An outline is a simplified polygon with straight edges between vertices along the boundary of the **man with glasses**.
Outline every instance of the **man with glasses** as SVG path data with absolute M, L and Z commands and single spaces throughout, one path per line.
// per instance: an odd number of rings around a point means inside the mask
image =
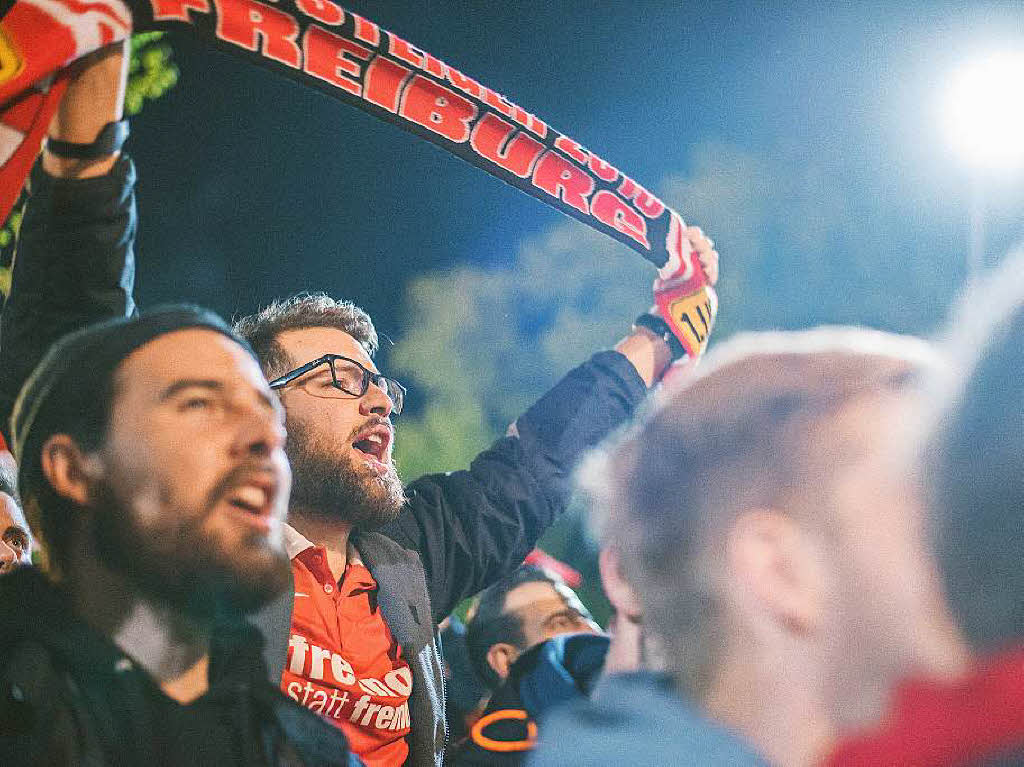
M 285 410 L 288 435 L 285 448 L 294 474 L 286 542 L 294 579 L 293 598 L 277 600 L 259 616 L 269 658 L 276 661 L 284 693 L 345 731 L 353 750 L 370 765 L 440 765 L 446 742 L 442 669 L 436 626 L 460 601 L 513 572 L 568 502 L 570 473 L 578 456 L 626 419 L 673 359 L 665 324 L 649 314 L 613 351 L 602 352 L 571 372 L 511 427 L 508 435 L 476 458 L 468 470 L 424 477 L 403 489 L 393 463 L 393 419 L 403 408 L 404 388 L 378 372 L 373 360 L 378 338 L 370 318 L 354 304 L 313 293 L 279 301 L 238 322 L 235 330 L 250 343 Z M 130 160 L 100 151 L 89 160 L 62 159 L 51 142 L 33 176 L 11 295 L 4 309 L 0 353 L 0 398 L 19 385 L 17 361 L 37 358 L 55 337 L 100 317 L 132 313 L 134 209 Z M 71 86 L 51 129 L 51 138 L 88 145 L 108 121 L 120 117 L 119 99 L 96 99 L 84 84 L 93 76 L 115 82 L 122 72 L 109 65 L 106 71 L 85 70 Z M 686 232 L 710 275 L 717 275 L 717 256 L 710 241 L 694 227 Z
M 379 373 L 372 359 L 378 340 L 370 318 L 352 303 L 313 293 L 278 301 L 236 324 L 236 331 L 250 342 L 286 411 L 287 449 L 294 475 L 287 542 L 295 581 L 295 600 L 289 629 L 285 630 L 286 613 L 266 622 L 268 637 L 289 636 L 282 686 L 286 693 L 343 728 L 353 748 L 369 764 L 435 763 L 444 749 L 443 684 L 436 626 L 460 601 L 514 571 L 542 533 L 566 506 L 569 476 L 579 454 L 625 420 L 671 359 L 665 340 L 645 329 L 637 329 L 612 351 L 600 353 L 568 375 L 517 421 L 507 436 L 477 457 L 468 470 L 423 477 L 402 488 L 392 458 L 394 432 L 391 421 L 403 405 L 404 387 Z M 704 237 L 708 260 L 716 258 Z

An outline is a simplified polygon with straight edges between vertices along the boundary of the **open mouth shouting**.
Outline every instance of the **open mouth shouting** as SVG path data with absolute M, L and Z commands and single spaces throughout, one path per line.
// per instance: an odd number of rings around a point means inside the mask
M 389 471 L 391 463 L 390 450 L 393 439 L 392 430 L 387 423 L 377 423 L 364 428 L 357 433 L 351 444 L 361 459 L 377 473 L 383 475 Z
M 270 475 L 248 474 L 241 477 L 225 490 L 223 497 L 229 506 L 243 522 L 265 533 L 269 532 L 273 521 L 276 492 L 276 483 Z

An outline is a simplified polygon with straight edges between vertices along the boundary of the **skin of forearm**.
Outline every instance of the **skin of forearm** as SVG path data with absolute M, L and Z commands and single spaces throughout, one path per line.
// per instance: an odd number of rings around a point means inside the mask
M 614 348 L 631 362 L 649 389 L 659 379 L 671 362 L 671 352 L 667 343 L 658 335 L 643 327 L 638 327 L 632 333 L 621 340 Z
M 129 59 L 128 40 L 102 49 L 75 64 L 75 72 L 60 105 L 51 122 L 48 135 L 54 139 L 84 144 L 92 143 L 107 123 L 122 120 L 124 99 Z M 95 160 L 78 160 L 59 157 L 44 149 L 43 156 L 43 168 L 50 175 L 61 178 L 87 178 L 105 175 L 112 168 L 119 154 L 115 153 Z

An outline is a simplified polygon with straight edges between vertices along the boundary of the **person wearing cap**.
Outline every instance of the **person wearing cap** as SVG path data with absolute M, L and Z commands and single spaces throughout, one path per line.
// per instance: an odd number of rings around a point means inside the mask
M 660 318 L 645 313 L 622 342 L 577 367 L 516 421 L 507 435 L 477 457 L 467 470 L 423 477 L 402 488 L 393 460 L 394 419 L 404 405 L 404 387 L 379 371 L 373 358 L 378 336 L 368 315 L 351 303 L 315 293 L 276 302 L 236 324 L 236 330 L 249 341 L 287 414 L 287 452 L 295 474 L 286 540 L 294 582 L 294 599 L 275 599 L 259 616 L 271 675 L 275 672 L 286 694 L 343 729 L 354 751 L 371 765 L 441 765 L 446 743 L 443 673 L 437 626 L 460 601 L 512 572 L 569 502 L 568 476 L 581 453 L 625 421 L 683 348 Z M 135 226 L 132 163 L 109 138 L 124 135 L 101 126 L 120 117 L 120 101 L 109 96 L 124 79 L 117 55 L 100 53 L 70 84 L 53 123 L 41 163 L 34 170 L 9 297 L 0 320 L 0 410 L 31 356 L 86 320 L 134 313 L 132 244 Z M 717 277 L 717 254 L 707 238 L 694 227 L 685 233 L 692 238 L 711 282 Z
M 133 318 L 108 321 L 71 334 L 53 346 L 22 388 L 12 419 L 12 431 L 25 510 L 47 550 L 47 573 L 24 567 L 0 579 L 0 610 L 17 612 L 16 620 L 0 617 L 0 763 L 7 765 L 353 765 L 343 735 L 281 693 L 265 676 L 258 633 L 240 619 L 289 587 L 283 532 L 290 485 L 282 413 L 250 349 L 214 314 L 191 307 L 169 307 Z

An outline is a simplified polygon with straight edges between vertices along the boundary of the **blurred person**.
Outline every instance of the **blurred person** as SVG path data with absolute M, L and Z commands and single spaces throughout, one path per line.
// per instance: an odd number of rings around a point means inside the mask
M 599 543 L 598 560 L 602 586 L 613 610 L 607 633 L 595 630 L 587 613 L 587 625 L 578 626 L 578 617 L 568 629 L 522 651 L 517 617 L 503 614 L 498 596 L 521 587 L 515 580 L 495 585 L 480 595 L 481 608 L 489 596 L 492 606 L 483 613 L 497 616 L 478 627 L 475 665 L 499 685 L 492 688 L 488 704 L 452 757 L 453 767 L 517 767 L 524 764 L 540 738 L 539 721 L 553 708 L 592 695 L 602 676 L 630 672 L 657 673 L 662 667 L 660 651 L 649 632 L 644 632 L 641 603 L 627 581 L 620 575 L 619 554 L 612 535 L 608 535 Z M 512 646 L 515 658 L 507 671 L 501 674 L 506 658 L 500 653 L 495 668 L 486 662 L 491 639 L 504 637 Z M 674 381 L 679 382 L 697 366 L 687 360 L 673 366 Z M 560 610 L 539 610 L 538 615 L 559 614 Z M 541 572 L 542 583 L 552 577 Z M 479 621 L 479 609 L 472 621 Z M 531 576 L 527 571 L 518 580 Z
M 516 767 L 523 764 L 539 739 L 558 736 L 556 731 L 541 729 L 543 718 L 549 710 L 571 701 L 589 696 L 600 676 L 609 652 L 610 637 L 603 633 L 584 632 L 561 634 L 538 644 L 522 653 L 510 668 L 506 678 L 491 695 L 486 707 L 470 729 L 469 736 L 457 746 L 450 761 L 453 767 Z
M 836 766 L 912 764 L 916 767 L 972 767 L 1024 764 L 1024 583 L 1020 569 L 1024 556 L 1024 394 L 1021 384 L 1024 355 L 1024 256 L 1017 256 L 972 293 L 953 319 L 954 331 L 947 344 L 951 354 L 961 362 L 940 388 L 936 418 L 922 450 L 922 469 L 929 492 L 930 535 L 946 595 L 954 617 L 976 658 L 966 674 L 951 682 L 922 675 L 905 680 L 893 694 L 891 708 L 880 730 L 849 737 L 828 760 Z
M 439 765 L 446 743 L 442 666 L 436 626 L 459 602 L 513 571 L 565 506 L 576 458 L 625 421 L 681 348 L 661 318 L 646 314 L 620 343 L 573 370 L 510 427 L 509 434 L 475 459 L 468 470 L 424 477 L 402 488 L 392 458 L 394 435 L 392 420 L 404 403 L 404 388 L 378 371 L 373 359 L 378 337 L 369 316 L 349 302 L 314 293 L 278 301 L 237 323 L 236 329 L 251 345 L 286 411 L 288 453 L 295 474 L 285 541 L 295 581 L 292 596 L 272 601 L 259 615 L 268 667 L 287 694 L 345 731 L 354 750 L 371 765 Z M 11 399 L 31 361 L 58 337 L 89 320 L 133 314 L 134 169 L 117 142 L 103 141 L 105 126 L 121 117 L 120 101 L 109 94 L 123 88 L 123 59 L 102 51 L 73 81 L 54 119 L 41 162 L 33 171 L 10 293 L 0 321 L 0 401 Z M 699 228 L 686 230 L 712 283 L 717 277 L 717 253 Z
M 598 556 L 602 587 L 613 609 L 607 632 L 595 632 L 589 625 L 583 631 L 558 634 L 518 654 L 501 683 L 492 692 L 486 707 L 471 728 L 468 738 L 460 744 L 452 760 L 454 767 L 487 767 L 491 765 L 514 767 L 524 764 L 541 737 L 540 722 L 547 712 L 567 703 L 592 696 L 602 676 L 638 671 L 656 678 L 663 665 L 657 642 L 644 630 L 641 605 L 635 593 L 619 572 L 619 553 L 610 535 L 601 545 Z M 694 366 L 689 362 L 676 366 L 676 375 L 681 376 Z M 558 737 L 557 730 L 552 730 L 548 737 Z
M 13 571 L 17 566 L 32 564 L 33 542 L 29 526 L 20 506 L 13 476 L 4 468 L 0 466 L 0 575 Z
M 617 571 L 638 603 L 644 629 L 658 645 L 666 673 L 615 674 L 603 677 L 591 701 L 575 703 L 544 721 L 541 740 L 531 765 L 773 764 L 790 767 L 814 764 L 826 755 L 838 732 L 878 718 L 893 680 L 915 669 L 949 677 L 961 670 L 965 651 L 943 603 L 937 577 L 925 550 L 921 490 L 906 471 L 923 406 L 918 380 L 941 361 L 930 347 L 918 340 L 858 329 L 821 329 L 796 333 L 763 333 L 737 338 L 718 348 L 692 380 L 670 390 L 633 428 L 609 443 L 589 467 L 599 538 L 614 535 Z
M 170 307 L 137 317 L 92 325 L 55 343 L 25 385 L 11 421 L 24 505 L 48 552 L 48 574 L 26 567 L 0 579 L 0 605 L 15 614 L 0 624 L 0 763 L 7 765 L 350 765 L 344 736 L 280 692 L 261 667 L 259 635 L 241 619 L 289 586 L 283 530 L 290 480 L 284 444 L 283 414 L 250 349 L 214 314 L 191 307 Z
M 555 572 L 531 565 L 523 565 L 506 578 L 483 591 L 476 601 L 467 625 L 467 647 L 474 671 L 492 693 L 508 676 L 510 667 L 523 652 L 544 641 L 563 634 L 599 632 L 599 628 L 575 592 Z
M 524 564 L 509 577 L 483 591 L 470 610 L 466 641 L 473 676 L 485 683 L 486 693 L 469 725 L 468 736 L 459 743 L 451 761 L 455 765 L 500 764 L 520 764 L 527 749 L 542 706 L 556 703 L 564 697 L 563 684 L 576 685 L 565 676 L 573 677 L 576 659 L 586 657 L 586 665 L 596 671 L 600 669 L 607 643 L 589 612 L 563 578 L 553 570 L 535 565 Z M 598 651 L 579 652 L 579 640 L 571 640 L 567 654 L 566 643 L 549 640 L 579 636 L 598 636 Z M 556 664 L 562 672 L 553 678 L 545 678 L 549 664 Z
M 471 658 L 468 645 L 467 626 L 453 613 L 440 624 L 445 676 L 446 712 L 449 728 L 449 754 L 469 736 L 471 728 L 480 717 L 488 703 L 493 687 L 482 680 L 480 671 L 474 669 L 474 663 L 479 664 L 483 657 Z M 566 597 L 575 603 L 579 601 L 572 589 L 577 588 L 583 579 L 579 572 L 536 547 L 526 558 L 523 564 L 512 576 L 482 592 L 470 607 L 469 614 L 471 619 L 485 596 L 513 579 L 518 579 L 525 570 L 539 579 L 560 589 L 563 585 L 569 588 Z M 516 627 L 510 633 L 499 630 L 499 640 L 521 643 L 522 631 Z M 486 652 L 488 648 L 479 639 L 480 634 L 477 630 L 477 647 Z M 583 606 L 578 604 L 579 611 L 588 614 Z M 520 651 L 527 648 L 518 645 Z

